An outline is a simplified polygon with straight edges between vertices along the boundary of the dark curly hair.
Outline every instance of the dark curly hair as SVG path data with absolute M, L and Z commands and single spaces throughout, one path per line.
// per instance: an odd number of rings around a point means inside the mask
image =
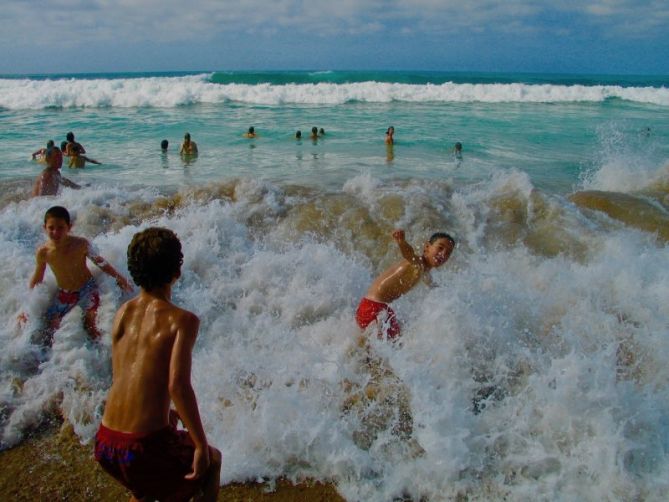
M 128 270 L 135 283 L 146 291 L 150 291 L 158 287 L 168 284 L 180 274 L 180 269 L 183 262 L 183 255 L 181 249 L 181 244 L 175 233 L 166 228 L 152 227 L 134 235 L 127 251 Z

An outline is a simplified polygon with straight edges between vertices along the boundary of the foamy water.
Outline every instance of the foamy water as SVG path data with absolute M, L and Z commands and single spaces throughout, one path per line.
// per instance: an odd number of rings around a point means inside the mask
M 12 110 L 58 107 L 168 107 L 206 103 L 236 102 L 260 105 L 311 104 L 333 105 L 354 102 L 384 103 L 393 101 L 408 102 L 482 102 L 486 103 L 527 102 L 557 103 L 562 102 L 599 102 L 612 98 L 641 103 L 669 106 L 669 89 L 652 87 L 625 87 L 617 85 L 568 85 L 511 83 L 479 84 L 444 82 L 440 84 L 410 84 L 382 82 L 325 83 L 247 84 L 232 83 L 226 84 L 211 83 L 209 74 L 191 76 L 107 79 L 80 79 L 70 78 L 39 80 L 17 79 L 0 79 L 0 107 Z
M 628 200 L 641 200 L 666 216 L 668 180 L 665 133 L 654 125 L 651 139 L 639 135 L 637 123 L 617 121 L 593 130 L 592 156 L 575 171 L 563 142 L 559 189 L 551 190 L 539 160 L 554 151 L 525 132 L 526 148 L 510 152 L 509 141 L 488 141 L 482 159 L 465 148 L 465 164 L 436 176 L 429 148 L 408 145 L 389 163 L 382 149 L 354 165 L 338 148 L 337 133 L 312 148 L 320 157 L 290 180 L 265 172 L 274 154 L 278 170 L 291 170 L 282 160 L 292 155 L 275 136 L 253 150 L 245 143 L 229 143 L 230 156 L 201 157 L 194 166 L 147 167 L 134 178 L 128 165 L 70 174 L 91 186 L 50 198 L 26 199 L 27 179 L 18 177 L 4 181 L 0 213 L 0 345 L 0 439 L 5 447 L 16 443 L 51 411 L 62 414 L 83 441 L 90 441 L 98 425 L 111 376 L 109 336 L 98 343 L 88 341 L 77 308 L 65 318 L 50 353 L 40 354 L 29 338 L 56 287 L 49 271 L 44 284 L 28 292 L 44 211 L 56 202 L 69 208 L 76 218 L 73 232 L 91 239 L 118 270 L 126 271 L 126 248 L 133 234 L 151 224 L 170 227 L 185 245 L 183 272 L 172 299 L 201 317 L 200 335 L 194 351 L 193 380 L 208 438 L 223 451 L 222 482 L 307 477 L 331 481 L 346 500 L 387 501 L 399 496 L 437 500 L 664 500 L 669 489 L 667 454 L 669 450 L 669 250 L 663 233 L 645 229 L 649 215 Z M 378 381 L 352 348 L 358 332 L 354 310 L 373 277 L 400 255 L 389 234 L 396 227 L 406 228 L 408 239 L 417 249 L 431 232 L 442 229 L 455 235 L 459 243 L 448 263 L 433 273 L 434 289 L 421 284 L 393 305 L 404 325 L 400 348 L 372 339 L 372 349 L 388 370 L 377 401 L 360 399 L 358 390 Z M 107 335 L 116 309 L 125 299 L 111 278 L 98 274 L 102 297 L 98 325 Z M 606 202 L 624 196 L 625 221 L 603 203 L 598 210 L 571 200 L 572 192 L 595 193 Z M 396 432 L 406 402 L 414 424 L 411 440 Z M 116 114 L 114 109 L 87 117 L 93 129 Z M 518 168 L 485 156 L 491 152 L 516 156 Z M 20 311 L 28 312 L 29 324 L 20 330 L 14 321 Z M 202 123 L 208 120 L 208 109 L 188 109 Z M 164 173 L 164 179 L 146 183 L 148 173 Z M 367 148 L 360 138 L 353 147 L 358 154 Z M 248 153 L 243 170 L 235 164 Z M 518 125 L 509 119 L 507 135 Z M 322 113 L 345 115 L 340 108 Z

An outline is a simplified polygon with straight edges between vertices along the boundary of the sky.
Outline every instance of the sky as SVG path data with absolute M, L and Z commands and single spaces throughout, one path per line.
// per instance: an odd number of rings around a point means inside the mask
M 0 74 L 84 73 L 115 72 L 249 70 L 407 70 L 669 75 L 669 1 L 661 0 L 205 0 L 4 0 L 0 48 Z

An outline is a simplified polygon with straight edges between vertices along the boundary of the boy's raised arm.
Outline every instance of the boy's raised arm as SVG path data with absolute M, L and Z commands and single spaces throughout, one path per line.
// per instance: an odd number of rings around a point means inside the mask
M 188 431 L 195 446 L 192 468 L 192 472 L 185 477 L 189 479 L 196 479 L 203 475 L 207 470 L 210 464 L 209 449 L 205 433 L 202 425 L 196 398 L 191 382 L 192 351 L 199 327 L 199 320 L 193 313 L 186 313 L 179 321 L 170 361 L 169 388 L 169 393 L 181 420 Z
M 400 229 L 394 230 L 392 235 L 398 246 L 403 257 L 410 262 L 414 262 L 420 258 L 416 255 L 412 247 L 405 239 L 405 234 L 404 230 Z

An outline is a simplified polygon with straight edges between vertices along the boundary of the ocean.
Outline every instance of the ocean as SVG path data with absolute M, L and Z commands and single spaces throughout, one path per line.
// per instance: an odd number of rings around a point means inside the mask
M 98 343 L 88 341 L 77 308 L 65 318 L 49 353 L 40 355 L 29 339 L 56 288 L 52 274 L 32 292 L 28 287 L 45 210 L 63 204 L 74 214 L 73 233 L 90 239 L 110 263 L 127 275 L 125 250 L 134 233 L 153 224 L 172 228 L 181 238 L 186 258 L 172 300 L 201 317 L 200 334 L 193 354 L 193 381 L 208 438 L 223 452 L 222 482 L 312 478 L 331 482 L 348 501 L 429 500 L 664 500 L 669 490 L 669 181 L 669 77 L 321 71 L 0 76 L 0 140 L 6 149 L 0 167 L 0 346 L 0 446 L 12 447 L 54 410 L 70 423 L 83 442 L 91 441 L 99 423 L 111 377 L 109 336 Z M 431 274 L 435 286 L 420 285 L 393 304 L 403 326 L 401 345 L 371 338 L 371 348 L 383 369 L 366 367 L 356 349 L 355 308 L 374 277 L 401 256 L 390 234 L 401 227 L 416 250 L 435 231 L 448 231 L 458 242 L 450 261 Z M 30 155 L 52 138 L 59 145 L 69 130 L 99 164 L 62 172 L 84 188 L 64 190 L 56 197 L 28 198 L 33 181 L 42 167 Z M 115 311 L 126 298 L 111 278 L 94 270 L 101 288 L 100 329 L 108 335 Z M 182 160 L 177 149 L 187 131 L 201 151 L 196 159 Z M 410 437 L 397 431 L 408 414 L 414 427 Z M 395 127 L 395 146 L 387 147 L 383 140 L 388 126 Z M 311 127 L 323 128 L 326 135 L 310 140 Z M 15 323 L 20 311 L 29 314 L 25 328 Z M 461 160 L 452 154 L 455 142 L 464 145 Z M 259 135 L 253 140 L 242 136 L 251 125 Z M 170 140 L 167 154 L 159 151 L 162 139 Z

